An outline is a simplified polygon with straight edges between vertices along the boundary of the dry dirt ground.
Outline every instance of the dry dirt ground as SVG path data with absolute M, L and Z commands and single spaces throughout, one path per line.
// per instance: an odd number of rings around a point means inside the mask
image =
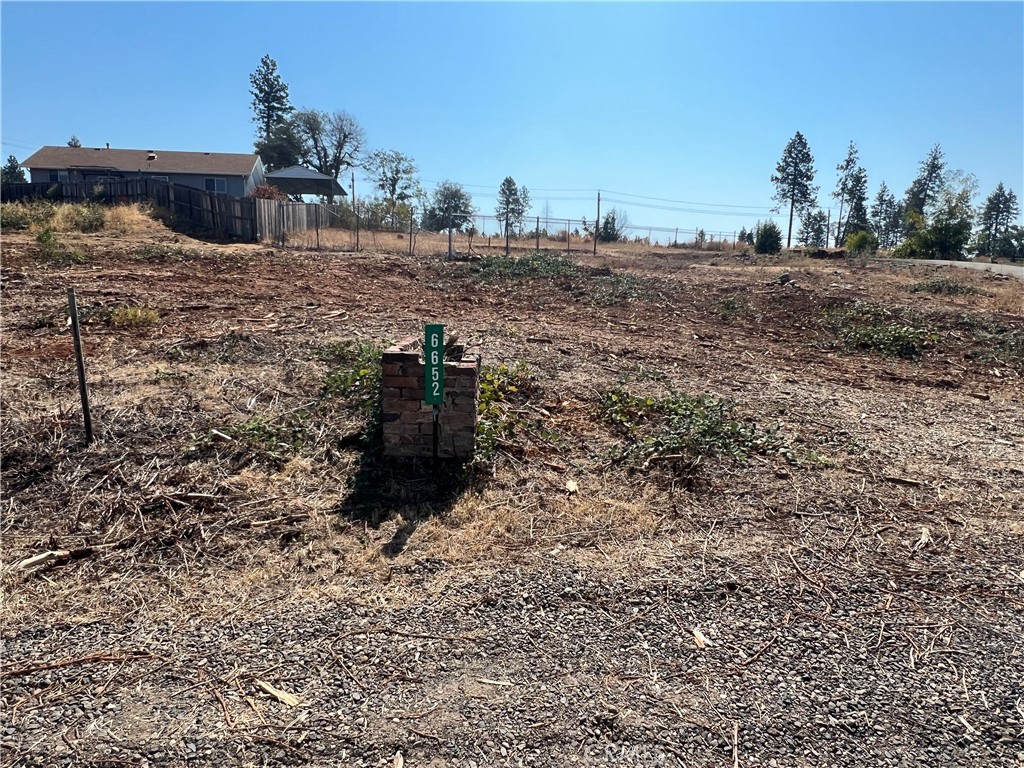
M 64 266 L 40 257 L 32 237 L 5 233 L 2 246 L 2 764 L 27 766 L 364 765 L 1010 766 L 1024 764 L 1024 409 L 1024 311 L 1020 281 L 948 268 L 755 259 L 736 255 L 604 253 L 573 266 L 547 258 L 516 275 L 496 264 L 370 253 L 315 252 L 199 242 L 154 226 L 133 236 L 67 235 L 87 260 Z M 426 465 L 383 461 L 363 432 L 366 370 L 346 359 L 347 341 L 375 344 L 419 333 L 427 320 L 440 321 L 479 351 L 501 392 L 484 435 L 495 447 L 472 467 L 433 477 Z M 714 413 L 748 437 L 732 455 L 653 442 L 640 454 L 602 408 L 628 392 L 642 404 L 676 392 L 733 404 Z M 83 445 L 65 297 L 68 284 L 78 289 L 97 441 Z M 910 358 L 871 350 L 905 325 L 919 330 Z M 909 284 L 949 279 L 978 292 L 953 296 L 909 291 Z M 18 564 L 45 551 L 59 554 L 32 568 Z

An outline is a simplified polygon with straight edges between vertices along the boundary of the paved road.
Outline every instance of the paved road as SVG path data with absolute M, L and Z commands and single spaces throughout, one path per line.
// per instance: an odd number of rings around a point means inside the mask
M 895 264 L 912 264 L 930 266 L 938 266 L 945 265 L 994 272 L 1024 279 L 1024 265 L 1000 263 L 995 264 L 982 262 L 970 261 L 924 260 L 892 259 L 880 259 L 874 261 Z

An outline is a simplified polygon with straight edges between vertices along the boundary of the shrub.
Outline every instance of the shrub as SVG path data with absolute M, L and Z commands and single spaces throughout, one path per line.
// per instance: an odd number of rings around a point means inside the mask
M 159 322 L 160 318 L 159 313 L 155 310 L 148 308 L 133 306 L 122 306 L 113 308 L 110 314 L 110 324 L 115 327 L 130 327 L 134 328 L 150 326 Z
M 915 283 L 908 286 L 909 292 L 924 292 L 939 295 L 967 295 L 980 293 L 979 290 L 973 287 L 948 278 L 938 278 L 932 280 Z
M 549 442 L 556 437 L 545 425 L 541 419 L 536 417 L 530 418 L 523 406 L 540 394 L 540 388 L 533 370 L 525 362 L 520 361 L 511 366 L 502 363 L 496 366 L 483 366 L 480 371 L 478 418 L 474 463 L 481 464 L 490 461 L 499 449 L 507 453 L 523 453 L 526 449 L 526 444 L 531 437 Z
M 861 302 L 856 302 L 850 306 L 830 312 L 827 319 L 832 331 L 848 349 L 859 349 L 876 352 L 886 356 L 916 359 L 920 357 L 926 344 L 936 341 L 936 336 L 924 330 L 899 322 L 892 322 L 895 318 L 885 308 Z
M 26 230 L 49 220 L 52 216 L 52 205 L 44 202 L 29 203 L 15 202 L 0 204 L 0 229 L 17 231 Z
M 781 230 L 777 224 L 770 220 L 766 222 L 758 222 L 755 230 L 754 239 L 755 252 L 759 254 L 776 254 L 781 252 L 782 246 L 782 235 Z
M 380 394 L 382 346 L 366 342 L 344 341 L 321 345 L 317 351 L 317 357 L 331 365 L 324 384 L 324 394 L 331 397 L 340 397 L 346 399 L 358 410 L 369 416 L 379 403 Z
M 857 232 L 852 233 L 846 237 L 845 244 L 845 248 L 851 255 L 858 256 L 868 253 L 873 253 L 877 251 L 878 244 L 876 238 L 869 232 L 862 230 Z
M 73 204 L 63 203 L 56 205 L 53 209 L 53 215 L 49 225 L 54 230 L 63 232 L 76 231 L 87 233 L 98 231 L 103 228 L 105 222 L 104 209 L 99 206 L 91 204 Z
M 683 460 L 693 463 L 705 456 L 727 456 L 743 462 L 750 454 L 779 454 L 789 456 L 790 451 L 775 429 L 761 430 L 756 425 L 736 418 L 734 405 L 707 395 L 695 396 L 673 391 L 659 397 L 638 397 L 619 387 L 601 394 L 599 414 L 616 429 L 626 442 L 613 451 L 614 459 L 646 468 L 653 459 Z
M 85 256 L 79 251 L 68 247 L 62 243 L 51 228 L 47 227 L 37 235 L 36 240 L 39 250 L 39 255 L 46 260 L 61 265 L 81 263 L 85 262 Z

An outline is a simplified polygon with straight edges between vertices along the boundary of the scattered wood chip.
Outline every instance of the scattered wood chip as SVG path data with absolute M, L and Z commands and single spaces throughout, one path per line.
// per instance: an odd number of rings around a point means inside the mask
M 545 337 L 527 337 L 526 341 L 532 343 L 537 343 L 548 344 L 552 343 L 552 339 Z
M 38 554 L 21 561 L 16 567 L 19 570 L 23 570 L 47 563 L 52 560 L 66 558 L 70 556 L 70 551 L 66 550 L 53 550 Z
M 921 536 L 914 546 L 915 551 L 919 550 L 932 541 L 932 539 L 928 526 L 922 527 Z
M 484 678 L 480 678 L 476 681 L 482 684 L 496 686 L 505 687 L 509 687 L 513 685 L 513 683 L 509 681 L 503 681 L 495 680 Z
M 579 492 L 579 488 L 578 483 L 574 480 L 569 479 L 566 483 L 566 489 L 569 494 L 575 494 Z
M 285 691 L 281 690 L 266 682 L 258 679 L 255 682 L 259 688 L 282 703 L 290 707 L 296 707 L 301 701 L 295 696 Z
M 234 438 L 216 429 L 211 429 L 211 436 L 215 439 L 219 441 L 228 442 L 233 442 Z
M 883 476 L 884 480 L 898 484 L 913 486 L 918 487 L 925 485 L 925 483 L 911 478 L 907 478 L 893 475 L 887 475 Z
M 401 751 L 397 751 L 394 757 L 393 762 L 393 768 L 404 768 L 404 758 Z
M 699 628 L 694 627 L 691 631 L 694 637 L 695 643 L 699 649 L 704 650 L 712 645 L 711 641 L 707 638 Z
M 967 394 L 970 396 L 983 401 L 990 401 L 990 396 L 988 393 L 976 392 L 968 392 Z

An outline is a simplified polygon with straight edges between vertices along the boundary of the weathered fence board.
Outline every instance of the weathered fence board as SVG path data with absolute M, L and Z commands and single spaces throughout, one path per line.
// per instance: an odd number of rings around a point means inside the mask
M 258 236 L 256 200 L 230 196 L 150 178 L 136 178 L 97 182 L 53 182 L 18 184 L 5 184 L 0 187 L 0 200 L 7 202 L 29 199 L 47 198 L 55 201 L 117 203 L 151 201 L 156 207 L 166 209 L 176 218 L 210 230 L 246 241 L 256 241 Z

